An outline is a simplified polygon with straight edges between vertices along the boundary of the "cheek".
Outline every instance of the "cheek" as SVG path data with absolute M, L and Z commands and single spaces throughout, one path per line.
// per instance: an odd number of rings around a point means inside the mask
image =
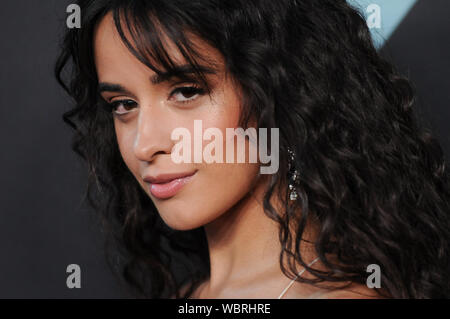
M 249 191 L 251 190 L 252 185 L 255 181 L 255 179 L 259 174 L 259 168 L 258 164 L 246 163 L 237 163 L 233 164 L 229 163 L 225 163 L 221 164 L 215 164 L 210 167 L 208 173 L 208 182 L 203 185 L 205 194 L 211 194 L 210 198 L 214 201 L 228 207 L 233 205 Z
M 259 175 L 260 163 L 250 163 L 248 155 L 250 144 L 248 140 L 245 141 L 245 146 L 246 154 L 245 163 L 226 163 L 226 128 L 231 128 L 235 129 L 239 118 L 239 111 L 237 108 L 232 112 L 228 112 L 225 116 L 213 118 L 208 121 L 204 121 L 205 127 L 215 127 L 221 129 L 223 136 L 223 147 L 224 163 L 218 163 L 204 164 L 199 176 L 202 182 L 197 185 L 196 196 L 197 205 L 194 203 L 193 207 L 197 206 L 201 203 L 203 219 L 201 223 L 204 224 L 217 218 L 230 209 L 250 191 L 254 186 Z M 236 161 L 238 152 L 237 145 L 237 137 L 233 140 L 227 142 L 234 142 L 234 152 Z M 204 146 L 212 142 L 210 141 L 204 141 Z
M 161 216 L 170 227 L 181 230 L 191 229 L 202 226 L 215 220 L 228 211 L 252 189 L 259 174 L 259 163 L 249 163 L 247 156 L 245 163 L 204 163 L 197 165 L 199 171 L 195 181 L 183 191 L 182 195 L 167 202 L 157 205 Z M 223 133 L 223 153 L 226 157 L 226 128 L 236 128 L 239 120 L 240 111 L 236 100 L 221 100 L 220 103 L 210 105 L 207 112 L 198 115 L 196 119 L 202 119 L 202 129 L 217 128 Z M 202 140 L 204 149 L 206 145 L 213 142 L 210 140 Z M 237 139 L 234 139 L 234 153 L 237 154 Z M 247 139 L 246 144 L 246 154 L 250 146 Z M 193 128 L 189 128 L 193 137 Z
M 176 197 L 167 202 L 157 205 L 160 215 L 169 227 L 180 230 L 188 230 L 203 226 L 230 212 L 230 211 L 253 187 L 259 172 L 258 164 L 238 164 L 214 163 L 200 169 L 195 181 L 183 191 L 182 196 Z
M 134 176 L 139 177 L 139 164 L 134 154 L 133 148 L 135 140 L 135 136 L 134 131 L 122 125 L 115 120 L 114 126 L 118 144 L 119 150 L 124 161 L 127 166 Z

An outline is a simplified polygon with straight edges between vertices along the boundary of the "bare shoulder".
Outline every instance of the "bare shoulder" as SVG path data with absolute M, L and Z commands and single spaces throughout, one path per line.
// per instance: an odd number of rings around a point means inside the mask
M 330 290 L 318 293 L 311 296 L 310 298 L 317 299 L 382 299 L 383 297 L 377 293 L 376 289 L 371 289 L 364 285 L 358 284 L 352 284 L 351 286 L 341 289 Z

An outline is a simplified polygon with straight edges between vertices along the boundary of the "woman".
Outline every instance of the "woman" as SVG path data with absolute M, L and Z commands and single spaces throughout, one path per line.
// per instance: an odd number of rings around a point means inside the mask
M 418 124 L 413 112 L 414 96 L 409 82 L 398 74 L 390 64 L 377 54 L 363 17 L 343 0 L 238 0 L 232 1 L 128 0 L 80 1 L 83 28 L 67 31 L 56 69 L 58 80 L 76 102 L 76 107 L 64 114 L 64 120 L 75 129 L 74 150 L 87 161 L 89 169 L 88 199 L 100 214 L 122 252 L 117 265 L 137 297 L 235 298 L 433 298 L 450 296 L 449 276 L 450 202 L 449 175 L 441 148 L 436 140 Z M 194 135 L 195 121 L 201 120 L 202 129 L 215 128 L 224 133 L 227 128 L 258 128 L 277 129 L 279 139 L 270 152 L 279 153 L 279 170 L 270 174 L 261 174 L 262 160 L 227 163 L 200 161 L 174 162 L 175 142 L 172 135 L 175 129 L 183 128 Z M 255 144 L 245 137 L 244 144 L 249 149 Z M 218 143 L 225 149 L 231 138 Z

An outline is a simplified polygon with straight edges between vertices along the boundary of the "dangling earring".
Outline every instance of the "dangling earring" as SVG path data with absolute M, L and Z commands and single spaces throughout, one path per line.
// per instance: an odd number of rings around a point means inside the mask
M 297 169 L 295 167 L 295 153 L 288 147 L 287 152 L 288 150 L 288 166 L 289 172 L 288 174 L 289 182 L 288 186 L 289 190 L 289 198 L 292 202 L 293 201 L 297 200 L 298 196 L 297 190 L 296 189 L 296 185 L 298 181 L 299 177 L 299 173 Z

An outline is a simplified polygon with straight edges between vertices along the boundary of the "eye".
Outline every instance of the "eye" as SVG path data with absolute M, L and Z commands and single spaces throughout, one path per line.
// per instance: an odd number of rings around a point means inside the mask
M 112 112 L 117 115 L 122 115 L 130 112 L 134 109 L 133 108 L 137 107 L 137 103 L 135 101 L 131 100 L 119 100 L 109 103 L 109 106 Z
M 170 93 L 170 99 L 174 99 L 178 102 L 186 103 L 196 99 L 199 96 L 205 94 L 205 91 L 201 88 L 194 86 L 184 86 L 186 87 L 181 87 L 177 88 Z

